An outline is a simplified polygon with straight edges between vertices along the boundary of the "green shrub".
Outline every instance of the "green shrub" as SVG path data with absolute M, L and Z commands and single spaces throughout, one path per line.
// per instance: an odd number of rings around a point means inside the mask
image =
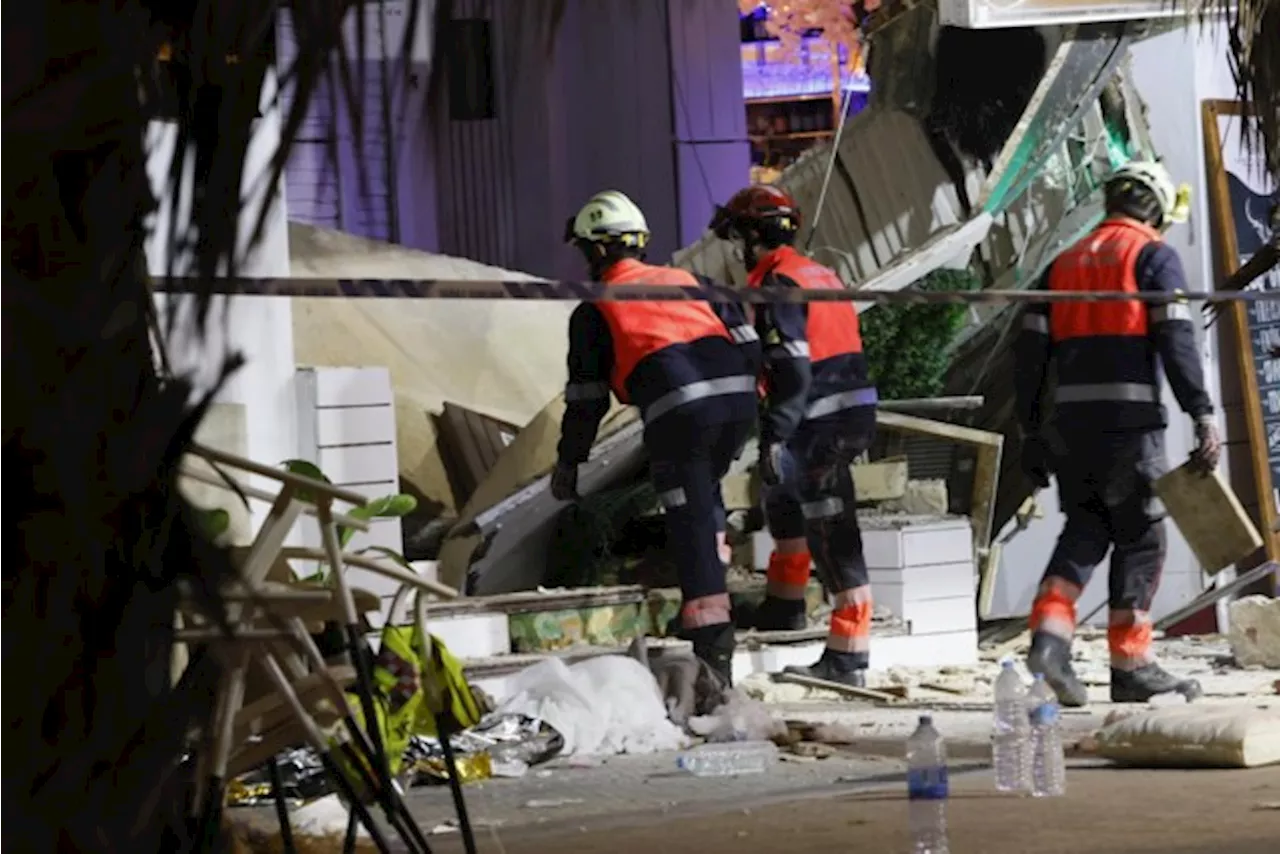
M 968 307 L 963 305 L 933 304 L 898 305 L 880 304 L 861 312 L 861 331 L 870 371 L 882 399 L 901 399 L 936 396 L 941 392 L 950 358 L 949 347 L 963 326 Z M 978 289 L 981 283 L 979 277 L 969 270 L 935 270 L 911 287 L 924 291 L 966 291 Z

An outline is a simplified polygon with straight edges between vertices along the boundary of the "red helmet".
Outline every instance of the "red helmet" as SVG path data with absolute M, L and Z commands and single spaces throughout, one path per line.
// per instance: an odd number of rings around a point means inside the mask
M 787 231 L 798 231 L 801 224 L 801 217 L 798 205 L 790 195 L 780 188 L 768 185 L 757 184 L 745 188 L 734 194 L 724 206 L 718 207 L 710 225 L 716 236 L 728 240 L 735 226 L 756 229 L 767 224 L 782 228 Z

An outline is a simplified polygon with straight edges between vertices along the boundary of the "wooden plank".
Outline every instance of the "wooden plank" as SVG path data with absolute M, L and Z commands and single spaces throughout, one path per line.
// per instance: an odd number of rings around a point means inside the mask
M 1154 489 L 1206 573 L 1213 575 L 1247 557 L 1263 545 L 1262 537 L 1224 477 L 1216 471 L 1206 476 L 1194 470 L 1189 462 L 1172 470 L 1154 483 Z
M 895 704 L 900 702 L 900 698 L 889 692 L 866 688 L 860 688 L 840 683 L 807 676 L 800 674 L 783 672 L 773 676 L 775 681 L 802 685 L 808 687 L 832 691 L 853 698 L 872 701 L 881 704 Z
M 436 419 L 441 456 L 457 506 L 463 506 L 492 469 L 510 441 L 520 432 L 517 426 L 452 403 L 445 402 L 441 413 Z
M 993 534 L 994 516 L 1004 438 L 999 433 L 893 412 L 877 410 L 877 426 L 930 436 L 972 446 L 977 452 L 970 510 L 973 526 L 975 551 L 980 552 L 987 547 Z
M 1264 540 L 1266 555 L 1272 561 L 1280 560 L 1280 536 L 1274 532 L 1278 514 L 1276 504 L 1266 425 L 1263 418 L 1261 394 L 1256 373 L 1250 326 L 1245 303 L 1237 302 L 1232 307 L 1232 316 L 1235 322 L 1237 361 L 1260 511 L 1261 529 L 1267 533 Z M 1235 116 L 1239 122 L 1249 120 L 1241 104 L 1235 101 L 1207 100 L 1202 103 L 1202 121 L 1210 202 L 1220 275 L 1227 279 L 1240 268 L 1240 255 L 1219 123 L 1220 116 Z

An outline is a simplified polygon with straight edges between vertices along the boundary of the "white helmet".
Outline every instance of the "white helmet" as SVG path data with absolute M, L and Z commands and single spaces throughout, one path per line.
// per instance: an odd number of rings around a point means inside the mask
M 613 189 L 595 194 L 566 225 L 565 241 L 570 242 L 577 240 L 592 242 L 619 242 L 628 246 L 644 247 L 650 234 L 645 217 L 637 205 L 624 194 Z
M 1160 225 L 1167 226 L 1173 223 L 1185 222 L 1188 218 L 1190 205 L 1190 187 L 1186 184 L 1175 187 L 1168 172 L 1160 162 L 1135 160 L 1116 169 L 1104 182 L 1109 186 L 1118 182 L 1128 182 L 1139 185 L 1149 190 L 1156 198 L 1160 206 L 1163 221 Z

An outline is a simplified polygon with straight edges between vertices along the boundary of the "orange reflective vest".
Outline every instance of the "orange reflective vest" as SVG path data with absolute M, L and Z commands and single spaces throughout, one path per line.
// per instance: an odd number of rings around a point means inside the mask
M 833 302 L 829 303 L 810 303 L 807 307 L 806 335 L 809 347 L 810 362 L 817 363 L 836 356 L 862 353 L 863 348 L 857 310 L 851 302 Z M 806 257 L 790 246 L 784 246 L 770 252 L 753 270 L 748 279 L 749 286 L 759 288 L 769 273 L 785 276 L 804 289 L 845 289 L 844 285 L 832 270 Z
M 647 356 L 674 345 L 688 343 L 704 338 L 717 337 L 733 341 L 723 323 L 705 301 L 600 301 L 595 305 L 607 322 L 612 337 L 614 352 L 614 366 L 610 383 L 614 393 L 621 402 L 629 402 L 626 383 L 633 370 Z M 623 259 L 610 267 L 601 279 L 606 284 L 698 285 L 698 281 L 691 273 L 677 268 L 649 265 L 633 259 Z
M 1053 263 L 1048 282 L 1049 291 L 1093 292 L 1118 291 L 1137 293 L 1139 289 L 1135 274 L 1138 256 L 1147 245 L 1162 238 L 1156 230 L 1136 221 L 1125 218 L 1107 219 L 1094 231 L 1058 257 Z M 1143 301 L 1054 302 L 1049 308 L 1049 329 L 1053 342 L 1096 336 L 1145 337 L 1148 332 L 1148 311 Z

